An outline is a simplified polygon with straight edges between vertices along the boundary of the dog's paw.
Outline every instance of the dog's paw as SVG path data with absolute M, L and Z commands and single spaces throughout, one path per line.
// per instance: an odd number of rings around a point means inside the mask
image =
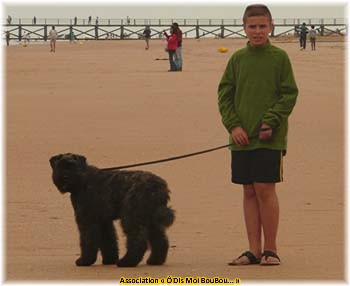
M 164 264 L 164 262 L 166 261 L 157 259 L 149 258 L 146 263 L 149 265 L 160 265 Z
M 120 259 L 122 260 L 118 260 L 116 263 L 117 266 L 120 267 L 133 267 L 137 266 L 138 262 L 137 264 L 136 262 L 124 259 Z
M 75 262 L 76 266 L 89 266 L 95 263 L 95 260 L 85 260 L 80 257 L 81 258 L 78 258 Z
M 116 264 L 117 260 L 117 258 L 103 258 L 102 263 L 104 264 L 102 265 L 107 265 Z

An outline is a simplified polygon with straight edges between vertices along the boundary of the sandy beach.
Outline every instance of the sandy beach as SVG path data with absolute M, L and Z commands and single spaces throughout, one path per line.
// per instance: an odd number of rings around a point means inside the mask
M 183 45 L 183 72 L 170 73 L 163 40 L 152 40 L 148 52 L 143 41 L 92 41 L 72 44 L 57 42 L 56 53 L 49 53 L 49 44 L 4 47 L 5 97 L 5 126 L 6 162 L 4 203 L 6 208 L 5 275 L 7 281 L 73 281 L 82 280 L 118 282 L 120 277 L 198 277 L 240 278 L 242 284 L 246 281 L 328 281 L 345 279 L 344 211 L 345 199 L 344 181 L 345 55 L 346 43 L 341 40 L 318 42 L 316 52 L 311 51 L 309 43 L 306 51 L 300 51 L 297 41 L 271 41 L 276 45 L 288 51 L 300 92 L 296 106 L 290 120 L 288 153 L 284 160 L 284 182 L 277 186 L 281 212 L 278 237 L 279 255 L 283 263 L 278 267 L 231 267 L 226 264 L 248 248 L 243 217 L 241 187 L 230 183 L 230 152 L 226 149 L 190 158 L 137 168 L 155 173 L 167 180 L 171 190 L 171 205 L 176 211 L 176 222 L 169 230 L 170 248 L 166 265 L 158 267 L 148 266 L 145 262 L 149 253 L 138 267 L 125 269 L 101 265 L 101 256 L 93 267 L 77 268 L 74 263 L 79 254 L 78 233 L 69 196 L 60 194 L 52 183 L 49 159 L 52 155 L 69 152 L 85 155 L 90 163 L 99 167 L 109 167 L 159 159 L 194 152 L 228 143 L 228 134 L 222 125 L 217 105 L 217 87 L 228 60 L 233 52 L 245 45 L 245 39 L 185 39 Z M 120 255 L 125 254 L 125 239 L 117 223 L 120 240 Z M 228 53 L 217 52 L 220 46 L 228 47 Z

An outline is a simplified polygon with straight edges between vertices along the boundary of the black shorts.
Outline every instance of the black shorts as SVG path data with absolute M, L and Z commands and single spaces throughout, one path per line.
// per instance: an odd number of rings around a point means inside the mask
M 244 151 L 231 151 L 231 163 L 232 183 L 240 184 L 265 183 L 275 183 L 283 181 L 283 156 L 286 152 L 281 150 L 259 149 L 254 150 Z

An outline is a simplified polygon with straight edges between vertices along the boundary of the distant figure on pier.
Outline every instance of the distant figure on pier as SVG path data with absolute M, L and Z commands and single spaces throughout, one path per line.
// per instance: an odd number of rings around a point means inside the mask
M 7 18 L 7 23 L 10 24 L 11 24 L 12 20 L 12 18 L 9 14 Z
M 96 20 L 96 25 L 98 25 L 99 21 L 99 17 L 97 15 Z
M 128 26 L 130 23 L 130 17 L 128 15 L 126 19 L 127 21 Z
M 35 15 L 33 18 L 33 24 L 36 25 L 37 20 Z
M 145 28 L 144 32 L 143 30 L 143 35 L 145 39 L 146 43 L 146 45 L 145 49 L 148 50 L 149 48 L 149 40 L 151 36 L 151 31 L 150 26 L 147 25 Z
M 182 71 L 182 62 L 183 64 L 182 57 L 182 42 L 183 34 L 180 28 L 179 27 L 178 23 L 174 22 L 172 26 L 173 26 L 176 36 L 177 34 L 177 39 L 178 43 L 175 55 L 175 62 L 178 71 Z
M 305 50 L 306 48 L 306 41 L 308 30 L 307 26 L 306 28 L 306 23 L 303 23 L 301 27 L 298 28 L 299 36 L 300 46 L 300 50 Z
M 77 17 L 74 17 L 74 25 L 77 25 Z
M 317 32 L 314 25 L 311 25 L 311 30 L 310 28 L 309 34 L 311 45 L 311 50 L 316 50 L 316 36 Z
M 57 37 L 58 39 L 58 34 L 56 30 L 55 31 L 55 26 L 52 26 L 52 28 L 49 33 L 50 43 L 50 48 L 51 48 L 50 52 L 55 52 L 56 43 Z
M 91 24 L 92 17 L 90 15 L 88 18 L 88 25 L 92 25 Z
M 6 31 L 6 42 L 7 46 L 9 46 L 10 38 L 10 32 L 8 31 Z

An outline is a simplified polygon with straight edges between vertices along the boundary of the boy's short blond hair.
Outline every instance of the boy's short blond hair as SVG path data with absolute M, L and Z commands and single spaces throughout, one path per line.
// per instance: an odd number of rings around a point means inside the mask
M 243 24 L 245 24 L 248 17 L 259 16 L 264 16 L 268 17 L 270 22 L 272 23 L 272 16 L 270 11 L 268 7 L 262 4 L 254 4 L 246 7 L 243 17 Z

